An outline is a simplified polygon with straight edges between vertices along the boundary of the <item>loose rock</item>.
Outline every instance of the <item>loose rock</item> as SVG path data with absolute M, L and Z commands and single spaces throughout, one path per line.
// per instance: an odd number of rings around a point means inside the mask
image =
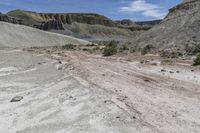
M 13 98 L 12 98 L 10 102 L 19 102 L 24 98 L 21 96 L 17 96 Z

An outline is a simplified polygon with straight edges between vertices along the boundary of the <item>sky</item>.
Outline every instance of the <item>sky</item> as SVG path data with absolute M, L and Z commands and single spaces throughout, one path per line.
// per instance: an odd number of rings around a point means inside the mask
M 0 12 L 5 13 L 12 10 L 19 9 L 40 12 L 62 13 L 74 12 L 95 13 L 97 13 L 103 15 L 115 20 L 128 19 L 130 19 L 134 21 L 145 21 L 150 20 L 161 19 L 168 13 L 168 9 L 169 9 L 178 4 L 183 0 L 0 0 Z

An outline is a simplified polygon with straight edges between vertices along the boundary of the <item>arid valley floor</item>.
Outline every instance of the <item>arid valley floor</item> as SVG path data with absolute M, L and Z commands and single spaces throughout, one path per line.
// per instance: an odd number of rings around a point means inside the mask
M 106 58 L 96 54 L 88 54 L 82 51 L 51 51 L 50 53 L 45 50 L 0 49 L 0 107 L 0 133 L 42 133 L 46 132 L 51 133 L 147 133 L 199 133 L 200 129 L 200 68 L 191 66 L 192 60 L 187 60 L 175 59 L 170 63 L 156 56 L 153 57 L 148 55 L 129 59 L 128 57 L 112 57 Z M 24 98 L 19 102 L 9 102 L 14 96 L 20 96 Z M 145 63 L 141 63 L 142 60 L 150 60 Z

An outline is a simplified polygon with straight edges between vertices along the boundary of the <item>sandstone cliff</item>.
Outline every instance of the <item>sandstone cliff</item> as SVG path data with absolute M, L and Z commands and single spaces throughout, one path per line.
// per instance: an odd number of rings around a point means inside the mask
M 37 25 L 43 22 L 46 22 L 50 20 L 56 20 L 61 22 L 64 24 L 70 24 L 74 22 L 89 24 L 98 24 L 106 26 L 114 26 L 116 25 L 113 21 L 106 17 L 101 15 L 90 13 L 40 13 L 27 11 L 19 10 L 15 10 L 7 13 L 9 16 L 16 17 L 24 21 L 22 22 L 27 25 L 31 25 L 32 26 Z

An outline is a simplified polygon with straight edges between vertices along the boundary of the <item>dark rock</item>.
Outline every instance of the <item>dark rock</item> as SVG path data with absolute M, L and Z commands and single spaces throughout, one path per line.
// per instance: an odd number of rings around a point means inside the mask
M 176 73 L 180 73 L 180 71 L 176 71 Z
M 35 26 L 38 28 L 42 30 L 64 30 L 64 29 L 63 25 L 61 21 L 53 20 L 49 20 L 51 21 L 44 22 L 39 26 Z
M 161 72 L 166 72 L 166 70 L 165 69 L 161 69 Z
M 0 21 L 2 21 L 16 24 L 21 24 L 22 22 L 22 20 L 17 19 L 13 17 L 7 16 L 9 15 L 1 14 L 0 15 Z
M 134 116 L 131 118 L 136 119 L 138 119 Z
M 10 102 L 19 102 L 24 98 L 21 96 L 17 96 L 13 98 L 12 98 Z
M 175 73 L 172 71 L 170 71 L 170 73 Z
M 152 62 L 150 65 L 156 66 L 159 65 L 155 62 Z
M 150 80 L 148 79 L 144 79 L 145 82 L 150 82 Z

